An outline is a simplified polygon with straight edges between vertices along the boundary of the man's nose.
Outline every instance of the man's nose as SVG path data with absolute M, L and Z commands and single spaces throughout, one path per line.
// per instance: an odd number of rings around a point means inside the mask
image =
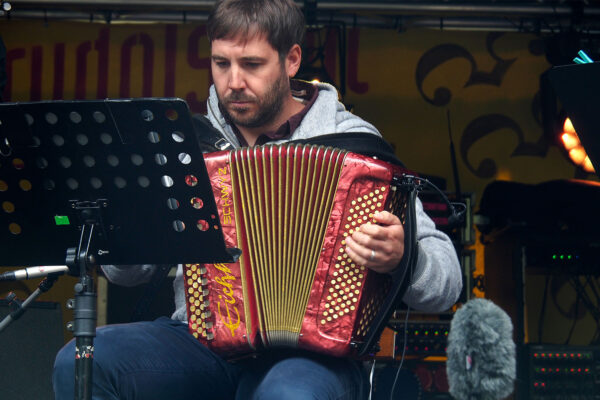
M 234 66 L 233 66 L 230 71 L 229 84 L 229 88 L 233 90 L 240 90 L 245 88 L 245 82 L 243 72 L 240 67 Z

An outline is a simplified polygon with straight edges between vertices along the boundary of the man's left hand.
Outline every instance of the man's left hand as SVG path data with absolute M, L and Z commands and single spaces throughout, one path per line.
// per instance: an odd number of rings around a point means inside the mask
M 379 273 L 388 273 L 397 267 L 404 253 L 404 233 L 403 226 L 397 216 L 387 211 L 374 213 L 374 218 L 377 224 L 363 224 L 358 230 L 353 233 L 351 237 L 346 238 L 346 252 L 355 263 L 359 265 L 363 265 Z

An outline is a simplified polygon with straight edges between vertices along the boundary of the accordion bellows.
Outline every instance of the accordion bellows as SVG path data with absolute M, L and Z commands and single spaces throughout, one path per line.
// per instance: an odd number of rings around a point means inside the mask
M 204 158 L 212 185 L 227 246 L 242 249 L 242 255 L 235 264 L 186 264 L 184 272 L 189 328 L 193 335 L 216 352 L 225 356 L 237 356 L 267 348 L 282 346 L 299 348 L 338 356 L 351 355 L 366 334 L 370 324 L 390 286 L 390 276 L 376 273 L 354 263 L 345 253 L 345 239 L 363 224 L 373 222 L 373 213 L 386 209 L 402 214 L 403 200 L 393 184 L 393 178 L 404 172 L 401 168 L 379 160 L 330 147 L 290 144 L 261 146 L 207 154 Z

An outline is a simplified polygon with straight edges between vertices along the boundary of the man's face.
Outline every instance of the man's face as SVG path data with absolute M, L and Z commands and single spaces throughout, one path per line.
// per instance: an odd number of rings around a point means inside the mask
M 285 66 L 280 61 L 277 51 L 271 46 L 263 35 L 258 34 L 248 39 L 237 37 L 230 39 L 220 39 L 212 41 L 211 50 L 211 62 L 213 79 L 218 97 L 223 109 L 233 123 L 239 126 L 253 128 L 268 124 L 277 118 L 286 97 L 289 93 L 289 79 Z

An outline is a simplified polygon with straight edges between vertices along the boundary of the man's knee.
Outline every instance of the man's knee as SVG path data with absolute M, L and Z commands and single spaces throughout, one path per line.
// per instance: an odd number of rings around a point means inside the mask
M 64 346 L 63 346 L 57 354 L 55 359 L 54 368 L 54 375 L 59 374 L 63 374 L 68 373 L 72 376 L 74 372 L 75 348 L 74 341 L 71 341 Z
M 283 399 L 296 400 L 314 400 L 322 398 L 319 393 L 315 393 L 310 386 L 301 385 L 291 380 L 278 380 L 276 381 L 272 381 L 267 385 L 260 385 L 258 389 L 254 392 L 253 400 L 279 400 Z

